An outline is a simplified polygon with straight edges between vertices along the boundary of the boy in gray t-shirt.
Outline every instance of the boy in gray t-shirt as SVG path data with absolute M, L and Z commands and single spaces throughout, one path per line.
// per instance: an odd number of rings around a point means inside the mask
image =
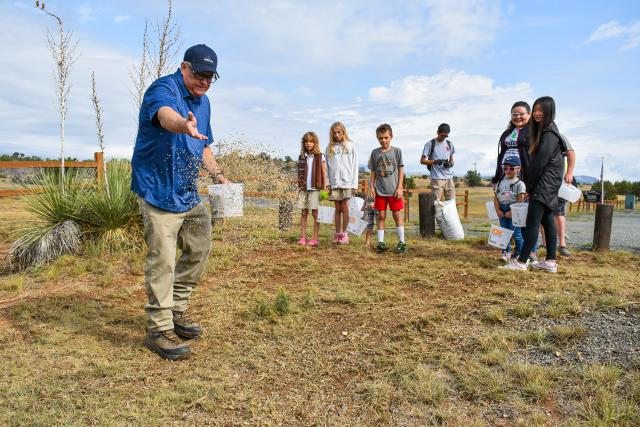
M 391 210 L 396 226 L 399 241 L 396 248 L 397 253 L 406 253 L 403 222 L 400 212 L 403 208 L 403 192 L 404 168 L 401 150 L 390 145 L 393 135 L 390 125 L 382 124 L 376 130 L 376 134 L 380 147 L 372 151 L 368 166 L 371 171 L 370 188 L 370 195 L 375 197 L 374 209 L 378 211 L 377 230 L 378 243 L 376 247 L 379 251 L 385 251 L 387 247 L 384 241 L 384 228 L 386 216 L 387 204 Z
M 512 221 L 511 210 L 511 204 L 523 201 L 526 193 L 526 186 L 518 177 L 521 165 L 520 158 L 515 156 L 510 156 L 503 160 L 504 177 L 498 183 L 495 189 L 494 206 L 499 219 L 500 226 L 514 231 L 512 236 L 515 242 L 516 250 L 515 256 L 519 255 L 523 247 L 524 239 L 521 228 L 514 225 Z M 507 262 L 511 259 L 510 241 L 502 252 L 501 259 Z
M 451 141 L 447 139 L 450 132 L 450 126 L 444 122 L 437 128 L 437 137 L 425 143 L 421 158 L 420 163 L 426 165 L 430 172 L 431 182 L 431 187 L 436 196 L 437 200 L 441 200 L 443 193 L 446 200 L 455 199 L 455 187 L 452 169 L 454 162 L 455 147 Z

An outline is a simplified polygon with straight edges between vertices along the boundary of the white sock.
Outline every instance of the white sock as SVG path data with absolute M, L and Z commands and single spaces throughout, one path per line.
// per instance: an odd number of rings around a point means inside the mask
M 378 242 L 383 242 L 384 240 L 384 229 L 382 230 L 377 230 L 377 236 Z
M 404 226 L 397 226 L 396 229 L 398 236 L 399 242 L 404 243 L 405 238 L 404 233 Z

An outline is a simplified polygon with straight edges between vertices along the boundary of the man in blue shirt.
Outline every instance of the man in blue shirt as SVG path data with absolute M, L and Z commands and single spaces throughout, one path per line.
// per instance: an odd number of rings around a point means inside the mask
M 188 355 L 190 347 L 179 338 L 191 339 L 201 335 L 201 327 L 186 314 L 189 298 L 203 271 L 210 249 L 211 220 L 209 211 L 199 199 L 197 186 L 200 164 L 204 166 L 219 183 L 228 183 L 216 161 L 209 145 L 213 140 L 210 124 L 211 107 L 206 92 L 217 78 L 217 57 L 214 51 L 204 44 L 191 46 L 185 53 L 183 61 L 176 73 L 157 79 L 146 91 L 140 108 L 138 133 L 132 159 L 132 191 L 137 194 L 144 225 L 144 236 L 148 249 L 145 270 L 145 277 L 148 300 L 145 309 L 148 319 L 148 330 L 144 342 L 146 347 L 167 359 L 176 360 Z M 181 250 L 181 255 L 176 263 L 176 246 Z

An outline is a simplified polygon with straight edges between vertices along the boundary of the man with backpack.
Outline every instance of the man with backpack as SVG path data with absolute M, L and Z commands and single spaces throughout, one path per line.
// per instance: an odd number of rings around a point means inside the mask
M 448 138 L 450 131 L 450 126 L 444 122 L 437 128 L 437 136 L 429 141 L 425 144 L 421 158 L 420 163 L 426 165 L 430 172 L 431 182 L 431 188 L 437 199 L 440 201 L 444 193 L 444 200 L 448 200 L 455 199 L 455 185 L 453 179 L 454 176 L 452 170 L 454 163 L 454 157 L 455 149 L 453 144 Z

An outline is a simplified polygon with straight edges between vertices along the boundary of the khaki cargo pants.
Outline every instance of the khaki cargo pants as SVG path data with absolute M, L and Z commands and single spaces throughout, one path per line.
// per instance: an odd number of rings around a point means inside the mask
M 448 179 L 431 179 L 431 187 L 432 191 L 436 196 L 437 201 L 443 201 L 442 198 L 444 192 L 444 200 L 448 200 L 455 199 L 456 196 L 455 191 L 455 186 L 454 182 L 452 178 Z
M 182 312 L 186 310 L 190 296 L 201 276 L 211 248 L 211 218 L 209 209 L 202 203 L 186 212 L 178 213 L 167 211 L 155 207 L 139 197 L 138 201 L 144 224 L 144 236 L 148 249 L 145 267 L 145 277 L 148 300 L 145 309 L 148 319 L 148 330 L 154 332 L 173 329 L 173 311 Z M 176 263 L 176 247 L 182 251 Z

